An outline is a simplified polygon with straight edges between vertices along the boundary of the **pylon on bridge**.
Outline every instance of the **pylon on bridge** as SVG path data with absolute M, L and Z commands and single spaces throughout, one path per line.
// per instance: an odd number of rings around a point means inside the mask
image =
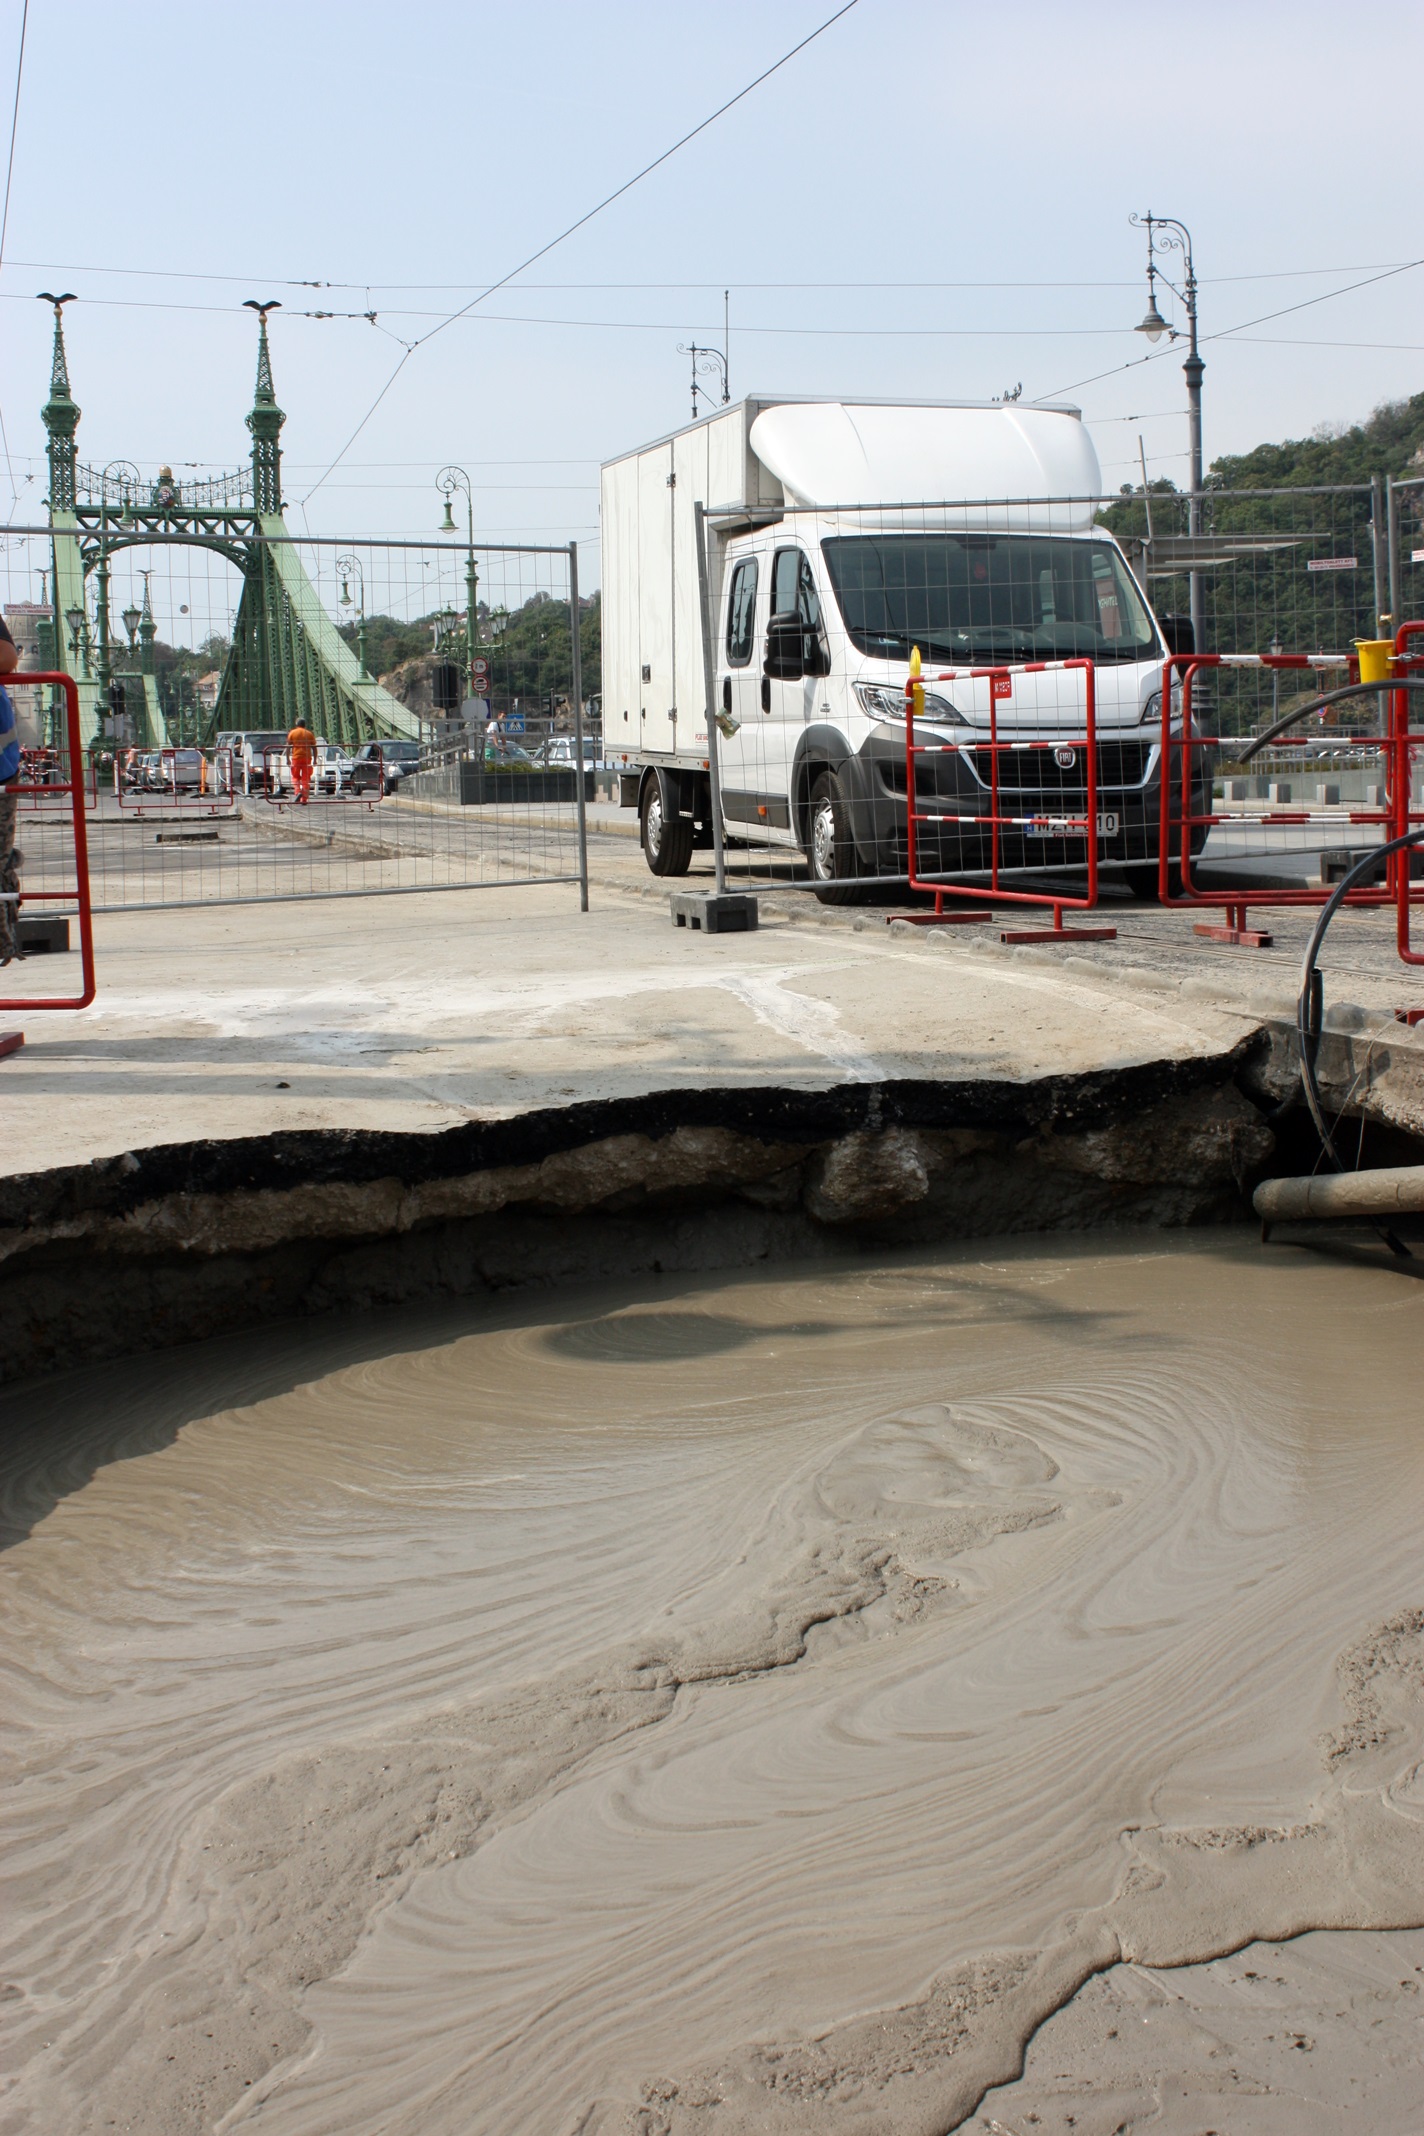
M 82 729 L 87 743 L 101 733 L 113 683 L 122 680 L 125 712 L 141 745 L 154 746 L 166 738 L 151 657 L 120 677 L 109 619 L 109 563 L 117 550 L 170 543 L 206 548 L 224 557 L 242 572 L 242 590 L 220 691 L 206 730 L 289 729 L 299 718 L 325 738 L 352 747 L 366 740 L 420 734 L 417 716 L 366 674 L 327 613 L 286 528 L 282 507 L 280 433 L 286 418 L 274 395 L 265 305 L 260 312 L 255 402 L 247 420 L 252 436 L 250 468 L 215 480 L 178 485 L 165 468 L 153 484 L 129 472 L 100 471 L 77 461 L 76 433 L 81 412 L 72 396 L 61 319 L 67 297 L 53 298 L 55 322 L 50 396 L 42 411 L 48 437 L 55 643 L 68 643 L 63 620 L 75 612 L 86 618 L 80 691 Z M 91 654 L 87 629 L 90 575 L 95 579 L 97 628 Z M 144 621 L 151 623 L 146 591 Z

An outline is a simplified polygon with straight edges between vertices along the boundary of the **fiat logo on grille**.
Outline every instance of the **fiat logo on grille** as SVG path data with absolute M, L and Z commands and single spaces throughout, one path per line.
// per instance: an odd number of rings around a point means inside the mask
M 1077 751 L 1071 747 L 1061 746 L 1055 748 L 1054 755 L 1056 764 L 1063 770 L 1069 770 L 1075 767 L 1077 760 Z

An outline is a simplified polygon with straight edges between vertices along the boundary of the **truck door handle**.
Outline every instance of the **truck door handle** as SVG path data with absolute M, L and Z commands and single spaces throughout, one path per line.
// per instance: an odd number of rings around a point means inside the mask
M 763 676 L 760 689 L 761 701 L 761 708 L 764 713 L 769 713 L 771 708 L 770 699 L 770 682 L 768 678 Z
M 722 688 L 722 710 L 730 715 L 732 707 L 732 697 L 730 676 L 724 678 Z

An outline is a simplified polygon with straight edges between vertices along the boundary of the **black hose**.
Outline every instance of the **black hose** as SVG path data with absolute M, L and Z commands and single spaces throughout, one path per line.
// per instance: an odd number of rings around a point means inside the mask
M 1348 870 L 1320 911 L 1305 953 L 1297 1012 L 1297 1028 L 1300 1056 L 1300 1077 L 1306 1101 L 1326 1158 L 1337 1173 L 1344 1170 L 1324 1115 L 1315 1068 L 1315 1064 L 1323 1021 L 1323 989 L 1316 962 L 1328 928 L 1348 893 L 1384 859 L 1417 846 L 1424 846 L 1424 826 L 1373 848 Z M 1381 1236 L 1395 1254 L 1407 1255 L 1408 1250 L 1388 1229 L 1376 1226 Z
M 1236 760 L 1244 765 L 1272 740 L 1298 721 L 1345 699 L 1374 694 L 1383 689 L 1424 689 L 1424 677 L 1407 677 L 1389 680 L 1385 683 L 1351 684 L 1321 695 L 1294 709 L 1255 737 Z

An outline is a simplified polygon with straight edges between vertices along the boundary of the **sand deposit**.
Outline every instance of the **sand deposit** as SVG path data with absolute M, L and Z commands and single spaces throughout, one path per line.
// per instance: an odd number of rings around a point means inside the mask
M 952 2129 L 1333 2130 L 1342 2100 L 1401 2133 L 1424 1957 L 1424 1619 L 1419 1286 L 1392 1273 L 1336 1266 L 1233 1236 L 958 1249 L 888 1262 L 558 1295 L 506 1307 L 244 1335 L 8 1392 L 0 1594 L 6 1671 L 3 2132 L 316 2133 L 921 2136 Z

